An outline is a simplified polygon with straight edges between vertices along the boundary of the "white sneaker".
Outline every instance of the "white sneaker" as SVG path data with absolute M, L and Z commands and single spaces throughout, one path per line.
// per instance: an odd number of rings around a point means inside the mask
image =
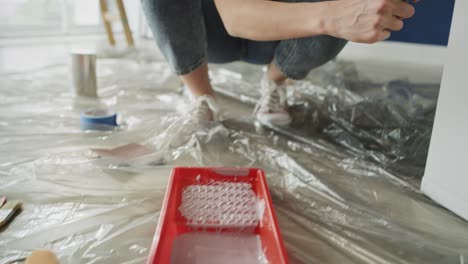
M 258 121 L 263 124 L 279 126 L 286 126 L 291 123 L 292 119 L 288 111 L 287 103 L 286 98 L 286 90 L 284 85 L 278 85 L 272 81 L 268 80 L 265 75 L 261 82 L 261 98 L 257 104 L 254 112 Z
M 197 123 L 203 123 L 217 121 L 218 119 L 218 115 L 219 109 L 214 98 L 210 95 L 202 95 L 204 96 L 199 96 L 195 98 L 194 99 L 192 109 L 192 113 L 191 111 L 192 116 Z

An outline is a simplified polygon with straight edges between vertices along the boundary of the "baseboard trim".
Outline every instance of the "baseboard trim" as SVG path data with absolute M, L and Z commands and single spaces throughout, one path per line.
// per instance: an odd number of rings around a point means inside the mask
M 391 62 L 396 62 L 416 64 L 437 65 L 444 65 L 447 57 L 448 51 L 447 47 L 434 45 L 418 44 L 388 41 L 372 44 L 359 44 L 350 42 L 340 54 L 339 58 L 350 60 L 358 59 L 381 60 Z

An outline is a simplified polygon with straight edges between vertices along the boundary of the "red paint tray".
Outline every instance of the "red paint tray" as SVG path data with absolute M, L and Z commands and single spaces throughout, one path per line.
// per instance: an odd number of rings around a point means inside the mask
M 257 199 L 263 204 L 258 223 L 247 232 L 254 233 L 260 242 L 259 246 L 269 264 L 285 264 L 289 263 L 275 215 L 265 176 L 262 170 L 256 169 L 202 168 L 174 168 L 168 185 L 163 204 L 158 225 L 156 230 L 151 252 L 148 259 L 148 264 L 168 264 L 191 263 L 201 263 L 200 261 L 190 260 L 183 262 L 174 261 L 174 255 L 179 255 L 181 251 L 174 251 L 176 242 L 181 237 L 200 234 L 227 236 L 236 232 L 233 228 L 222 228 L 204 227 L 202 231 L 190 225 L 189 221 L 182 214 L 180 210 L 182 199 L 182 193 L 188 186 L 199 185 L 208 185 L 213 182 L 236 183 L 249 183 Z M 218 263 L 228 263 L 224 260 L 230 256 L 225 254 L 222 259 L 214 260 Z M 197 246 L 203 244 L 200 241 Z

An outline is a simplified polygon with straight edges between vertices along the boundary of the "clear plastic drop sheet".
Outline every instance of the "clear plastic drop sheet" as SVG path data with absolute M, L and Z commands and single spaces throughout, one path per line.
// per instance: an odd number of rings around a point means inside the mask
M 144 263 L 149 252 L 171 168 L 175 166 L 208 166 L 257 167 L 265 170 L 284 241 L 292 263 L 462 263 L 468 256 L 468 223 L 431 201 L 418 191 L 428 145 L 438 91 L 438 83 L 412 83 L 404 79 L 381 84 L 363 76 L 351 62 L 332 62 L 311 73 L 306 80 L 293 82 L 289 91 L 295 121 L 290 128 L 269 128 L 256 126 L 251 114 L 258 92 L 262 68 L 240 63 L 214 66 L 210 73 L 225 112 L 224 122 L 202 125 L 193 123 L 185 112 L 188 106 L 179 81 L 159 57 L 133 50 L 131 56 L 100 56 L 97 63 L 99 99 L 73 98 L 67 61 L 28 72 L 0 74 L 0 194 L 23 201 L 23 211 L 0 234 L 0 264 L 27 256 L 33 249 L 46 248 L 54 251 L 62 263 Z M 82 132 L 79 125 L 79 112 L 90 107 L 105 107 L 118 112 L 120 126 L 112 132 Z M 96 148 L 112 148 L 135 142 L 151 148 L 154 152 L 142 158 L 123 160 L 100 157 L 90 150 Z

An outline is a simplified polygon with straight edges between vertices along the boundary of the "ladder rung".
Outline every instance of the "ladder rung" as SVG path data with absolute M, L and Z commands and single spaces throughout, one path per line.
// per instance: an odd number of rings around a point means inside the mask
M 107 13 L 104 14 L 104 19 L 109 22 L 114 22 L 121 21 L 121 19 L 119 15 L 114 15 Z

